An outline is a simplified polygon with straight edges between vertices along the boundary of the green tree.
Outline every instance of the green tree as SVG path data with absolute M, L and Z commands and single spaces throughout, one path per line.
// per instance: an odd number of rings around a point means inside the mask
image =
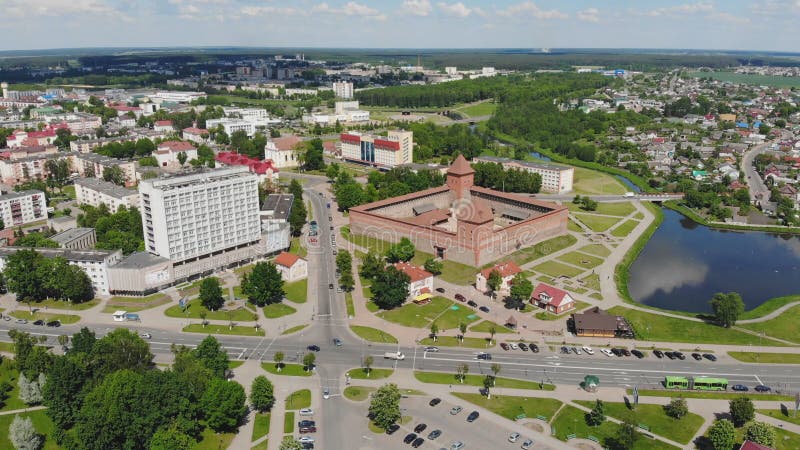
M 491 370 L 494 376 L 492 381 L 496 381 L 497 375 L 501 372 L 502 368 L 499 363 L 493 363 L 491 366 Z
M 368 355 L 363 358 L 362 363 L 362 364 L 367 375 L 369 377 L 371 373 L 371 367 L 374 361 L 373 357 L 369 355 Z
M 735 442 L 735 430 L 733 425 L 728 419 L 720 419 L 715 421 L 708 431 L 708 437 L 711 442 L 714 449 L 717 450 L 730 450 L 733 446 Z
M 6 265 L 3 273 L 5 278 L 8 291 L 12 292 L 16 294 L 17 301 L 24 302 L 29 302 L 43 299 L 44 289 L 38 275 L 39 274 L 38 267 L 44 262 L 44 256 L 33 250 L 20 250 L 6 257 Z
M 283 365 L 283 361 L 285 357 L 284 353 L 279 351 L 274 353 L 273 359 L 275 363 L 278 373 L 282 370 Z
M 335 194 L 339 209 L 343 211 L 347 211 L 351 208 L 363 204 L 365 201 L 365 196 L 364 189 L 358 182 L 352 182 L 341 185 L 340 186 L 337 181 L 335 188 Z
M 30 232 L 24 236 L 20 237 L 15 240 L 14 245 L 20 247 L 45 248 L 58 248 L 60 245 L 56 242 L 48 238 L 40 232 Z
M 79 332 L 73 335 L 72 340 L 72 346 L 70 349 L 70 354 L 77 353 L 82 353 L 88 355 L 92 353 L 95 344 L 97 340 L 95 333 L 86 327 L 82 327 Z
M 94 376 L 99 379 L 111 373 L 126 369 L 141 373 L 147 371 L 152 367 L 154 355 L 150 351 L 150 346 L 135 333 L 127 329 L 121 328 L 114 330 L 95 342 L 90 357 L 90 368 Z
M 223 306 L 224 301 L 219 280 L 215 277 L 210 277 L 203 280 L 200 285 L 199 296 L 202 305 L 209 310 L 213 311 L 218 309 Z
M 487 398 L 487 399 L 491 399 L 490 389 L 495 385 L 495 377 L 488 374 L 484 376 L 483 380 L 483 384 Z
M 386 258 L 390 263 L 394 263 L 402 261 L 405 262 L 411 260 L 415 254 L 415 248 L 410 239 L 403 237 L 398 243 L 391 246 L 386 253 Z
M 183 166 L 188 158 L 187 154 L 183 151 L 182 151 L 177 154 L 177 159 L 180 165 Z
M 686 400 L 680 397 L 671 400 L 670 403 L 664 406 L 665 411 L 666 415 L 675 419 L 679 420 L 688 414 L 688 406 Z
M 321 170 L 325 168 L 325 165 L 323 157 L 323 144 L 319 137 L 306 142 L 306 148 L 304 161 L 305 163 L 305 169 L 310 170 Z
M 345 292 L 349 292 L 353 290 L 354 286 L 354 279 L 351 271 L 347 271 L 342 273 L 339 280 L 339 284 Z
M 287 434 L 283 439 L 280 444 L 279 450 L 303 450 L 303 445 L 292 436 Z
M 406 274 L 393 266 L 388 266 L 376 276 L 371 287 L 372 297 L 373 302 L 379 307 L 386 310 L 395 308 L 403 304 L 408 296 L 408 286 L 411 278 Z
M 432 258 L 428 258 L 424 263 L 424 269 L 434 275 L 441 275 L 443 268 L 443 262 L 437 260 Z
M 16 450 L 37 450 L 42 446 L 43 442 L 42 436 L 38 434 L 30 417 L 22 417 L 15 415 L 8 431 L 8 438 Z
M 273 384 L 264 376 L 257 376 L 252 383 L 250 397 L 250 403 L 255 410 L 263 413 L 270 411 L 275 401 Z
M 754 419 L 755 411 L 753 403 L 751 399 L 746 397 L 738 397 L 740 398 L 733 399 L 729 401 L 729 410 L 733 424 L 737 427 L 741 427 L 746 423 Z
M 289 216 L 288 221 L 290 225 L 290 229 L 293 236 L 300 236 L 302 233 L 302 227 L 306 224 L 308 213 L 302 197 L 302 188 L 300 188 L 299 193 L 293 193 L 294 197 L 291 210 Z M 299 185 L 296 180 L 292 180 L 292 183 Z
M 467 364 L 463 363 L 458 365 L 456 371 L 456 375 L 462 385 L 464 382 L 465 378 L 469 371 L 469 367 Z
M 383 272 L 385 265 L 384 259 L 378 254 L 370 250 L 364 258 L 363 258 L 359 274 L 366 279 L 374 280 L 379 274 Z
M 224 378 L 226 373 L 230 365 L 228 355 L 226 351 L 215 337 L 211 336 L 207 336 L 193 351 L 193 355 L 204 367 L 208 368 L 215 377 L 220 378 Z
M 510 291 L 510 297 L 514 300 L 521 303 L 524 302 L 529 301 L 533 292 L 533 283 L 522 274 L 524 273 L 519 273 L 512 279 L 512 283 Z
M 270 304 L 281 302 L 285 294 L 283 287 L 283 281 L 279 272 L 274 264 L 270 262 L 258 262 L 251 272 L 243 276 L 241 284 L 242 292 L 247 296 L 249 301 L 258 306 L 264 306 Z
M 47 381 L 42 390 L 43 404 L 48 407 L 47 413 L 57 428 L 65 430 L 72 428 L 82 404 L 83 390 L 89 378 L 85 365 L 81 358 L 75 358 L 63 356 L 54 359 Z
M 467 324 L 463 322 L 460 322 L 459 325 L 459 329 L 460 333 L 459 338 L 462 343 L 463 343 L 464 336 L 467 330 Z
M 208 425 L 216 431 L 229 431 L 235 429 L 246 413 L 246 396 L 243 387 L 238 383 L 217 378 L 211 381 L 206 391 L 200 401 L 200 406 Z
M 336 264 L 337 268 L 341 273 L 350 272 L 352 269 L 352 256 L 348 250 L 344 249 L 337 253 L 336 258 Z
M 632 414 L 626 416 L 620 426 L 614 439 L 615 442 L 618 448 L 628 450 L 633 448 L 640 435 L 637 431 L 635 419 Z
M 776 443 L 776 436 L 774 427 L 763 422 L 756 421 L 750 424 L 745 430 L 744 439 L 769 447 L 774 447 Z
M 103 180 L 113 183 L 120 186 L 124 186 L 127 180 L 124 171 L 120 167 L 116 166 L 112 166 L 104 168 L 102 176 Z
M 330 181 L 331 182 L 333 182 L 338 176 L 340 168 L 338 164 L 336 163 L 332 163 L 327 166 L 326 171 L 326 175 Z
M 169 426 L 165 426 L 158 429 L 153 435 L 149 445 L 149 450 L 182 450 L 191 448 L 197 444 L 196 440 L 179 429 L 174 423 Z
M 401 417 L 401 413 L 399 404 L 401 395 L 397 385 L 391 383 L 382 386 L 373 393 L 369 408 L 369 416 L 378 427 L 385 429 L 398 421 Z
M 500 274 L 497 270 L 492 270 L 487 278 L 486 284 L 490 291 L 493 296 L 499 289 L 502 284 L 502 278 Z
M 314 366 L 316 358 L 315 354 L 311 352 L 305 354 L 303 358 L 304 370 L 307 370 L 305 371 L 311 370 Z
M 744 311 L 744 304 L 739 294 L 734 292 L 728 293 L 716 293 L 710 302 L 716 321 L 722 326 L 728 328 L 735 325 L 737 319 Z
M 437 334 L 439 330 L 439 328 L 435 321 L 433 321 L 430 326 L 430 329 L 431 335 L 434 341 L 436 341 L 437 337 Z
M 597 426 L 603 423 L 605 420 L 604 406 L 601 400 L 597 399 L 595 404 L 591 411 L 586 416 L 586 421 L 588 425 L 593 426 Z

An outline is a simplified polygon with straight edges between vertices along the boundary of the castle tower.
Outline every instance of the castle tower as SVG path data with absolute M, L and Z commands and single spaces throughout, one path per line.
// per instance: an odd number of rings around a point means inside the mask
M 470 189 L 474 184 L 474 171 L 463 155 L 459 154 L 448 170 L 446 183 L 453 194 L 455 199 L 465 199 L 470 197 L 469 193 Z

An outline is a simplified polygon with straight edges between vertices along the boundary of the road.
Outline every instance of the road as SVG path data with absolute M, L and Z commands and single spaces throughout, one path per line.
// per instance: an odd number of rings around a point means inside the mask
M 749 187 L 750 197 L 752 202 L 759 201 L 758 194 L 762 195 L 760 201 L 763 209 L 768 209 L 775 210 L 775 205 L 769 202 L 770 191 L 756 170 L 753 164 L 755 157 L 768 151 L 771 144 L 771 141 L 754 147 L 745 153 L 742 159 L 741 166 L 745 173 L 747 183 Z
M 599 202 L 612 202 L 631 201 L 636 200 L 641 201 L 662 202 L 668 200 L 679 200 L 683 198 L 683 193 L 668 193 L 663 194 L 639 194 L 631 196 L 625 195 L 589 195 L 583 196 Z M 535 194 L 531 195 L 537 199 L 551 201 L 573 201 L 575 194 Z

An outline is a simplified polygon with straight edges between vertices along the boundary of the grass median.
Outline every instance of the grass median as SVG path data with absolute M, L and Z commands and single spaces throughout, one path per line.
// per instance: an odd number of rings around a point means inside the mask
M 394 336 L 381 330 L 364 326 L 353 325 L 349 327 L 356 335 L 367 341 L 379 343 L 396 343 L 399 341 Z
M 275 304 L 270 304 L 263 307 L 263 312 L 265 317 L 269 319 L 277 318 L 285 316 L 290 315 L 296 312 L 296 309 L 290 306 L 283 303 L 273 303 Z
M 638 404 L 635 410 L 636 423 L 647 425 L 652 433 L 659 435 L 683 444 L 688 444 L 705 421 L 701 416 L 690 412 L 679 420 L 674 419 L 666 415 L 663 405 L 647 404 Z M 627 415 L 633 413 L 624 402 L 603 402 L 604 411 L 607 416 L 623 421 Z M 574 401 L 578 404 L 591 409 L 596 403 L 592 401 Z
M 800 364 L 800 354 L 788 353 L 774 353 L 752 352 L 728 352 L 729 355 L 735 359 L 742 362 L 762 364 Z
M 218 324 L 209 324 L 204 326 L 201 324 L 191 324 L 185 327 L 184 327 L 182 331 L 186 332 L 210 334 L 227 335 L 258 336 L 264 336 L 265 334 L 264 330 L 260 328 L 257 329 L 252 326 L 233 326 Z
M 639 396 L 664 397 L 679 397 L 688 398 L 711 399 L 717 399 L 728 400 L 742 397 L 746 397 L 753 400 L 774 401 L 794 401 L 794 396 L 775 394 L 745 393 L 729 392 L 706 392 L 684 391 L 660 390 L 645 390 L 639 389 Z M 627 393 L 632 395 L 632 390 L 628 388 Z
M 418 342 L 422 345 L 430 346 L 453 347 L 459 347 L 481 349 L 491 348 L 495 346 L 495 342 L 489 342 L 488 338 L 465 337 L 462 341 L 453 336 L 438 336 L 435 341 L 431 338 L 424 338 Z
M 270 421 L 270 413 L 269 412 L 265 413 L 258 413 L 255 415 L 253 432 L 252 433 L 251 441 L 255 441 L 269 433 Z
M 590 437 L 594 437 L 604 446 L 610 446 L 611 442 L 619 433 L 620 425 L 610 421 L 606 421 L 597 426 L 591 426 L 587 424 L 585 418 L 587 413 L 580 409 L 570 405 L 567 405 L 560 410 L 556 417 L 550 424 L 556 438 L 563 441 L 567 441 L 571 437 L 586 439 Z M 650 450 L 675 449 L 676 447 L 657 440 L 640 437 L 635 443 L 631 450 Z
M 235 322 L 254 321 L 259 317 L 256 314 L 244 307 L 240 307 L 233 310 L 221 310 L 211 311 L 204 307 L 199 299 L 193 299 L 186 303 L 183 309 L 177 304 L 165 310 L 164 314 L 169 317 L 180 318 L 188 318 L 201 319 L 201 314 L 205 314 L 205 320 L 230 320 Z
M 378 389 L 373 387 L 357 386 L 347 386 L 344 391 L 344 396 L 348 399 L 354 401 L 363 401 L 367 399 L 371 393 Z
M 308 389 L 301 389 L 290 394 L 285 400 L 285 406 L 286 410 L 298 410 L 304 408 L 309 408 L 311 405 L 311 391 Z
M 286 299 L 294 303 L 301 304 L 307 302 L 307 279 L 304 279 L 290 283 L 285 283 L 284 288 Z
M 272 374 L 286 376 L 291 376 L 310 377 L 313 373 L 310 371 L 306 371 L 302 364 L 297 364 L 285 363 L 281 364 L 280 371 L 279 370 L 276 363 L 272 362 L 265 362 L 260 365 L 264 370 Z
M 80 320 L 80 316 L 76 315 L 52 313 L 41 312 L 37 311 L 32 314 L 28 311 L 18 309 L 7 314 L 18 319 L 24 319 L 31 321 L 42 320 L 46 322 L 55 321 L 57 320 L 63 324 L 72 324 L 76 323 Z
M 764 335 L 788 341 L 800 343 L 800 304 L 789 308 L 776 317 L 771 319 L 760 322 L 748 324 L 741 324 L 737 326 L 759 333 L 764 333 Z M 767 339 L 763 339 L 765 345 L 770 345 Z M 759 337 L 754 337 L 755 342 L 759 341 Z
M 382 379 L 390 377 L 394 373 L 394 369 L 389 369 L 373 368 L 368 371 L 364 368 L 356 368 L 348 371 L 347 374 L 353 379 L 367 379 L 365 380 L 374 379 Z
M 449 384 L 475 386 L 483 387 L 484 375 L 467 374 L 462 384 L 455 373 L 419 371 L 415 371 L 414 375 L 417 380 L 424 383 L 437 384 Z M 550 384 L 541 384 L 538 382 L 501 377 L 497 377 L 495 387 L 513 388 L 520 389 L 553 391 L 556 388 Z

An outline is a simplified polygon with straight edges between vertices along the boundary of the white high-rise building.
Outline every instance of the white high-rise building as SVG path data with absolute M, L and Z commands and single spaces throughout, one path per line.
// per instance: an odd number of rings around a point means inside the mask
M 334 93 L 337 98 L 349 99 L 353 98 L 354 92 L 354 87 L 352 82 L 343 81 L 341 82 L 333 82 L 332 87 Z
M 0 196 L 0 217 L 7 228 L 47 219 L 48 218 L 47 207 L 44 192 L 36 190 L 28 190 L 20 192 L 14 192 Z
M 258 192 L 258 176 L 249 172 L 248 167 L 237 166 L 166 178 L 141 180 L 139 187 L 146 251 L 171 260 L 174 264 L 177 278 L 210 271 L 256 257 L 255 251 L 242 251 L 256 246 L 261 239 L 261 228 Z
M 390 130 L 387 137 L 367 135 L 356 132 L 344 133 L 340 135 L 342 156 L 346 160 L 378 167 L 392 167 L 413 162 L 413 131 Z

